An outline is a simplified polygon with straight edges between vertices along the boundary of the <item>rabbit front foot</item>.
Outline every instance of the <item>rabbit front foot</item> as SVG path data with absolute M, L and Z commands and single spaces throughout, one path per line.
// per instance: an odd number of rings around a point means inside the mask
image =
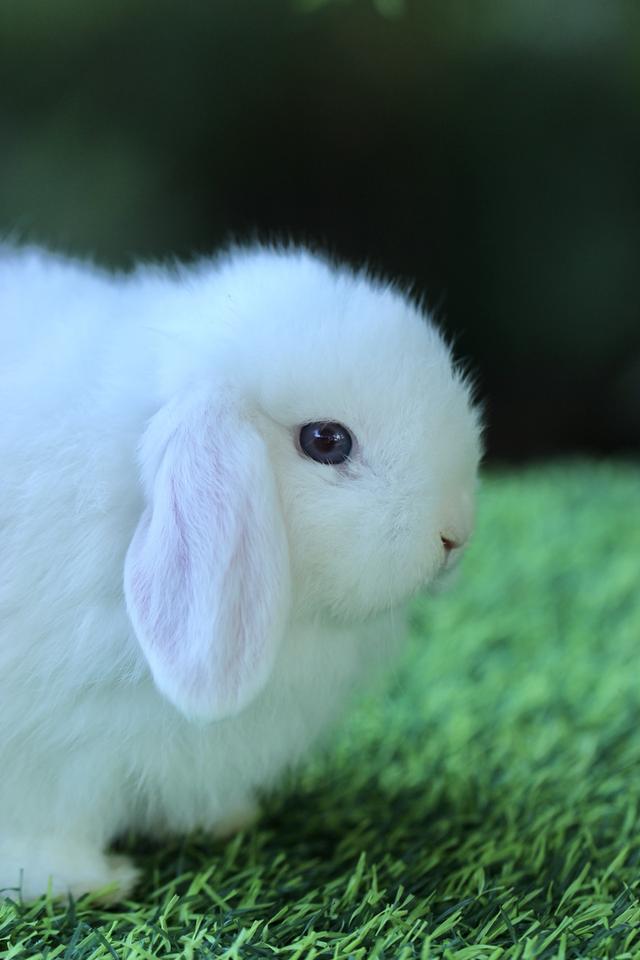
M 0 838 L 0 896 L 23 902 L 32 901 L 50 892 L 55 898 L 72 896 L 76 898 L 89 893 L 97 903 L 108 905 L 124 899 L 134 888 L 139 878 L 139 871 L 128 857 L 118 854 L 108 854 L 77 841 L 59 839 L 55 841 L 32 838 Z
M 246 805 L 239 807 L 231 814 L 217 821 L 214 826 L 212 831 L 213 835 L 216 839 L 225 840 L 229 839 L 236 834 L 245 830 L 252 826 L 260 816 L 260 809 L 258 804 L 248 802 Z

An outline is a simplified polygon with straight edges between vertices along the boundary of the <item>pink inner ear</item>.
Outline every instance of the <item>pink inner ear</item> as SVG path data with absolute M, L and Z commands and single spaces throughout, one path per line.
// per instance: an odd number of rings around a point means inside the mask
M 275 484 L 263 442 L 255 430 L 228 412 L 216 416 L 214 426 L 209 415 L 201 413 L 197 424 L 172 432 L 153 483 L 151 502 L 140 521 L 129 548 L 125 565 L 125 591 L 130 619 L 159 689 L 187 715 L 213 719 L 235 713 L 253 698 L 266 681 L 271 670 L 288 611 L 289 574 L 286 539 Z

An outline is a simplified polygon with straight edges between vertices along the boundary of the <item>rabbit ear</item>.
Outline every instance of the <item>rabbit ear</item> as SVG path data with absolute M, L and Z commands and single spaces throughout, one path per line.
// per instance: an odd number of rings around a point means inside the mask
M 131 541 L 125 561 L 124 583 L 128 614 L 159 690 L 187 717 L 213 721 L 239 712 L 261 690 L 270 675 L 289 610 L 289 571 L 287 542 L 274 478 L 263 439 L 230 402 L 200 396 L 186 403 L 166 407 L 151 422 L 142 445 L 143 478 L 147 489 L 148 504 Z

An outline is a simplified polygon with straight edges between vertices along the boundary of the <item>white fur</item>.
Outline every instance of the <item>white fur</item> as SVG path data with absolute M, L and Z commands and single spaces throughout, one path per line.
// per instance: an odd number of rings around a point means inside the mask
M 123 896 L 136 881 L 133 865 L 105 854 L 111 839 L 127 828 L 153 832 L 201 827 L 220 834 L 252 813 L 257 790 L 270 786 L 334 718 L 356 680 L 393 645 L 384 612 L 436 577 L 446 564 L 441 534 L 462 543 L 470 534 L 480 441 L 477 414 L 445 343 L 424 314 L 395 289 L 297 250 L 246 249 L 177 270 L 142 268 L 131 276 L 113 275 L 36 250 L 3 249 L 0 261 L 0 889 L 30 899 L 47 890 L 78 893 L 111 885 L 111 896 Z M 324 419 L 344 423 L 356 437 L 351 459 L 339 467 L 319 464 L 302 455 L 295 444 L 301 424 Z

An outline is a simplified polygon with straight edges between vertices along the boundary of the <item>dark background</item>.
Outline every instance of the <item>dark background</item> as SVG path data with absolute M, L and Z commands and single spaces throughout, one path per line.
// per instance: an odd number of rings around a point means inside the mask
M 517 460 L 559 454 L 638 454 L 640 447 L 640 7 L 636 0 L 471 1 L 327 0 L 1 0 L 0 16 L 0 232 L 128 267 L 136 258 L 185 257 L 211 250 L 231 239 L 288 235 L 416 283 L 474 368 L 489 415 L 489 451 L 492 458 Z

